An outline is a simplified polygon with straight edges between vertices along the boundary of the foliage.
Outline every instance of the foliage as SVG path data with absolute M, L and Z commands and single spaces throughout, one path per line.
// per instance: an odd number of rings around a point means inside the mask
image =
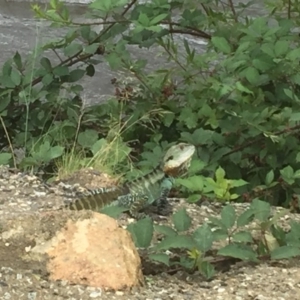
M 0 161 L 11 163 L 22 168 L 52 170 L 53 160 L 61 159 L 70 153 L 84 153 L 82 165 L 96 162 L 95 153 L 103 143 L 112 144 L 108 149 L 114 149 L 116 154 L 101 162 L 119 173 L 128 173 L 131 178 L 137 174 L 127 172 L 133 165 L 144 172 L 159 161 L 162 152 L 169 143 L 180 140 L 197 145 L 199 159 L 194 160 L 189 178 L 179 182 L 184 193 L 188 192 L 191 202 L 200 198 L 216 198 L 221 201 L 247 201 L 259 197 L 273 204 L 290 205 L 297 210 L 299 198 L 299 163 L 298 122 L 300 118 L 298 93 L 299 85 L 298 65 L 300 58 L 298 34 L 294 31 L 299 21 L 294 15 L 298 8 L 285 0 L 280 2 L 287 13 L 277 13 L 276 8 L 269 4 L 270 16 L 252 18 L 245 17 L 244 10 L 252 4 L 226 7 L 221 1 L 207 2 L 197 5 L 192 1 L 177 1 L 155 0 L 141 3 L 136 0 L 96 0 L 88 6 L 87 22 L 82 23 L 75 21 L 64 4 L 56 0 L 51 0 L 49 9 L 45 11 L 37 5 L 32 6 L 37 18 L 49 20 L 52 28 L 63 27 L 68 30 L 65 35 L 36 48 L 31 59 L 24 60 L 18 52 L 4 64 L 0 76 L 0 110 L 3 153 Z M 95 66 L 107 61 L 112 70 L 125 71 L 132 80 L 114 79 L 115 93 L 109 100 L 101 104 L 86 106 L 82 98 L 82 86 L 79 81 L 85 76 L 94 77 Z M 148 67 L 152 61 L 133 57 L 127 45 L 133 45 L 163 53 L 170 64 L 166 67 L 160 66 L 149 73 Z M 206 41 L 206 51 L 201 53 L 188 42 L 187 37 Z M 25 156 L 17 160 L 14 152 L 21 147 L 25 149 Z M 47 50 L 53 51 L 60 61 L 51 61 L 46 55 Z M 101 32 L 96 32 L 95 25 L 102 26 Z M 175 38 L 177 34 L 183 34 L 183 40 Z M 273 20 L 271 25 L 267 21 L 269 17 Z
M 150 218 L 141 220 L 134 224 L 130 224 L 128 229 L 134 238 L 135 245 L 140 248 L 147 248 L 147 252 L 149 259 L 166 265 L 170 267 L 178 265 L 189 270 L 198 270 L 207 279 L 211 279 L 215 274 L 217 265 L 233 259 L 259 263 L 260 261 L 286 259 L 300 256 L 299 223 L 292 221 L 290 223 L 290 229 L 287 233 L 282 227 L 278 225 L 279 218 L 285 215 L 287 211 L 283 209 L 272 216 L 270 204 L 256 198 L 246 210 L 238 216 L 233 205 L 227 205 L 223 207 L 219 218 L 214 217 L 210 217 L 208 222 L 194 229 L 191 228 L 191 218 L 187 213 L 185 209 L 181 209 L 172 216 L 173 226 L 161 225 L 154 225 Z M 151 245 L 153 231 L 161 236 L 161 240 L 157 241 L 154 245 Z M 181 255 L 178 249 L 185 251 L 185 255 Z

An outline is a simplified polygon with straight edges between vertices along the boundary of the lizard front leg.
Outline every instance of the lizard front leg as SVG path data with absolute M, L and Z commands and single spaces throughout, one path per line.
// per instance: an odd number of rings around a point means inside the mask
M 136 219 L 140 219 L 146 217 L 146 214 L 143 212 L 139 212 L 145 207 L 146 207 L 149 200 L 148 196 L 144 194 L 138 193 L 134 193 L 136 194 L 129 194 L 124 196 L 120 196 L 118 199 L 119 205 L 128 207 L 129 214 Z
M 169 178 L 165 178 L 163 182 L 161 184 L 161 191 L 160 196 L 156 199 L 155 200 L 153 204 L 155 205 L 158 213 L 160 214 L 162 213 L 163 215 L 166 214 L 161 212 L 164 212 L 165 211 L 168 205 L 169 204 L 167 199 L 174 183 L 175 179 L 172 177 L 167 177 Z

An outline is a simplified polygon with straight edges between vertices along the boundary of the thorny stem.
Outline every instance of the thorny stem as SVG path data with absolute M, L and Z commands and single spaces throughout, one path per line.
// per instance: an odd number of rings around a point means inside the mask
M 60 56 L 57 52 L 56 49 L 52 49 L 52 50 L 58 58 L 60 61 L 61 63 L 63 61 Z
M 161 42 L 160 44 L 170 57 L 172 57 L 172 58 L 178 65 L 183 71 L 186 71 L 185 67 L 181 64 L 177 58 L 172 54 L 166 46 L 164 42 L 162 40 L 162 44 Z
M 260 137 L 254 139 L 239 146 L 225 154 L 224 154 L 223 158 L 224 157 L 237 152 L 246 148 L 256 143 L 263 141 L 265 137 L 264 136 L 260 136 Z M 291 131 L 299 130 L 300 129 L 300 125 L 297 125 L 293 127 L 289 127 L 279 131 L 276 132 L 272 135 L 281 135 L 285 133 L 287 133 Z
M 231 9 L 235 22 L 238 23 L 238 20 L 236 12 L 233 4 L 232 0 L 228 0 L 229 5 Z

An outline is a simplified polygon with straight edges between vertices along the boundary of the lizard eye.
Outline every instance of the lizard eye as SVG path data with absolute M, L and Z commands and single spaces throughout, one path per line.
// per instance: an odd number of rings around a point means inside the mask
M 173 160 L 174 158 L 174 156 L 172 155 L 169 157 L 168 157 L 167 161 Z

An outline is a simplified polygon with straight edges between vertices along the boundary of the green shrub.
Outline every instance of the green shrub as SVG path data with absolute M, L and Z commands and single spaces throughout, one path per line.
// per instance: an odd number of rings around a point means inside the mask
M 117 172 L 124 172 L 133 161 L 136 167 L 146 171 L 151 165 L 150 160 L 158 161 L 168 144 L 179 140 L 192 143 L 197 146 L 197 157 L 194 161 L 190 173 L 191 178 L 181 181 L 183 192 L 194 193 L 190 199 L 195 200 L 202 196 L 215 197 L 221 200 L 251 201 L 256 196 L 277 205 L 298 205 L 300 164 L 299 147 L 299 88 L 300 80 L 298 69 L 300 60 L 299 37 L 297 32 L 299 7 L 289 1 L 279 1 L 282 7 L 280 14 L 268 3 L 271 13 L 264 17 L 248 18 L 243 12 L 245 6 L 223 6 L 221 1 L 202 1 L 197 7 L 194 1 L 176 1 L 158 0 L 141 3 L 137 1 L 113 0 L 97 0 L 89 5 L 90 20 L 83 23 L 74 22 L 66 7 L 56 0 L 51 0 L 49 9 L 44 11 L 37 5 L 33 5 L 36 16 L 51 21 L 53 27 L 66 27 L 68 31 L 65 36 L 36 49 L 32 65 L 26 61 L 17 53 L 3 65 L 0 77 L 0 97 L 1 145 L 5 150 L 0 157 L 0 162 L 36 169 L 52 167 L 54 161 L 71 151 L 82 152 L 92 160 L 99 143 L 115 141 L 117 135 L 122 155 L 109 164 L 115 164 Z M 116 93 L 104 104 L 85 107 L 81 100 L 82 88 L 79 81 L 85 76 L 95 76 L 94 66 L 107 61 L 112 69 L 125 71 L 134 79 L 133 84 L 116 79 Z M 147 68 L 152 61 L 133 58 L 127 45 L 134 45 L 162 53 L 171 63 L 149 72 Z M 186 37 L 207 41 L 206 51 L 194 49 Z M 212 181 L 205 179 L 216 175 L 219 170 L 224 170 L 222 182 L 227 185 L 220 195 L 217 177 Z M 61 62 L 55 64 L 46 57 L 45 50 L 53 50 Z M 25 157 L 19 160 L 14 157 L 17 148 L 25 148 Z M 99 34 L 94 31 L 93 25 L 104 25 Z M 184 36 L 183 42 L 173 37 L 180 33 Z M 93 18 L 104 19 L 93 23 Z M 233 186 L 229 184 L 243 180 Z M 130 164 L 126 158 L 130 154 Z

